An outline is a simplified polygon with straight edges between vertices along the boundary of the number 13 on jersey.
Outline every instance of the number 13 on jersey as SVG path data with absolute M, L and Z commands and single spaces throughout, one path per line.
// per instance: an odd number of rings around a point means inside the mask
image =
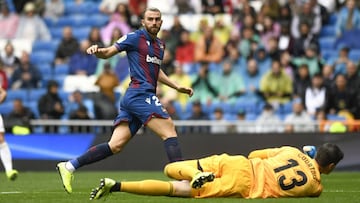
M 284 190 L 290 190 L 297 186 L 301 186 L 306 184 L 308 180 L 306 175 L 303 171 L 299 170 L 294 170 L 294 166 L 295 167 L 299 165 L 297 161 L 293 159 L 289 159 L 287 164 L 276 168 L 274 170 L 275 174 L 280 173 L 282 174 L 278 177 L 278 182 L 281 189 Z

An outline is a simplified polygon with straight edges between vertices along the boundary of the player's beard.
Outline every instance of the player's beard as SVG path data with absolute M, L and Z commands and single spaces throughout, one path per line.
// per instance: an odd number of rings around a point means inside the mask
M 152 27 L 145 26 L 145 27 L 147 31 L 148 32 L 152 35 L 156 36 L 158 33 L 160 29 L 160 27 L 156 26 L 150 26 Z

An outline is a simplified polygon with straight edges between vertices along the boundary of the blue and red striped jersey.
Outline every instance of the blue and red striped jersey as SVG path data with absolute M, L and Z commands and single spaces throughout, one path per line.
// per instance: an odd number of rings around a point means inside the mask
M 119 52 L 126 51 L 129 63 L 130 71 L 129 69 L 131 81 L 128 89 L 137 89 L 147 91 L 156 92 L 157 81 L 160 68 L 164 54 L 165 45 L 163 41 L 158 38 L 152 39 L 145 29 L 140 29 L 125 35 L 122 37 L 114 44 Z

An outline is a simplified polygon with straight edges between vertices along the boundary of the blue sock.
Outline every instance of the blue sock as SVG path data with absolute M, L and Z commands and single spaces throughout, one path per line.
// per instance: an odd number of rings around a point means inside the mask
M 178 143 L 178 141 L 177 137 L 171 137 L 165 140 L 164 141 L 164 146 L 170 163 L 171 162 L 182 161 L 183 159 L 180 147 Z
M 108 144 L 109 143 L 103 143 L 92 147 L 85 153 L 79 157 L 70 161 L 71 163 L 74 167 L 76 169 L 85 165 L 93 163 L 104 159 L 112 155 L 114 155 L 113 154 Z

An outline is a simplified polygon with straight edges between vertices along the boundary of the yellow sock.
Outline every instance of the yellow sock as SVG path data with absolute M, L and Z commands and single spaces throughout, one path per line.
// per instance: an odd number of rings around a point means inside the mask
M 164 173 L 169 177 L 178 180 L 187 180 L 191 181 L 193 176 L 197 173 L 201 171 L 197 169 L 197 161 L 195 160 L 190 160 L 188 161 L 174 162 L 167 165 L 166 166 L 164 170 Z
M 159 196 L 168 196 L 172 195 L 173 191 L 173 187 L 172 183 L 167 181 L 151 180 L 145 180 L 143 181 L 131 181 L 121 182 L 121 187 L 120 191 L 122 192 L 126 192 L 136 194 L 146 195 Z

